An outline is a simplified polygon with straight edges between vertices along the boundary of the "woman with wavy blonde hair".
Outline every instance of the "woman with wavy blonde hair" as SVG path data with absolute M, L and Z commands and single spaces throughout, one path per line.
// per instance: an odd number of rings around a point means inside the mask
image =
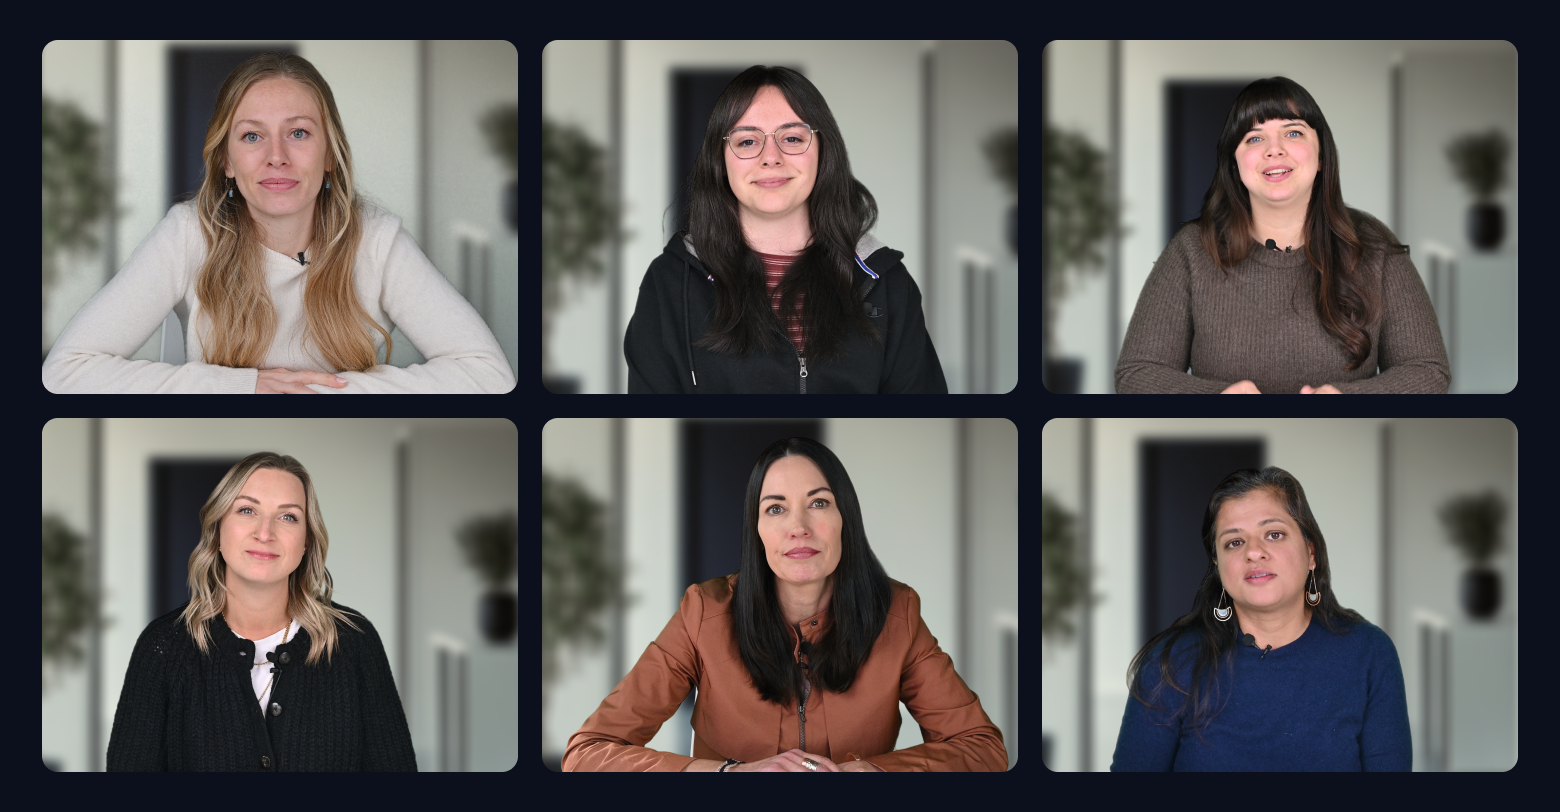
M 381 640 L 372 624 L 358 612 L 332 601 L 333 581 L 324 563 L 330 542 L 311 477 L 294 457 L 259 451 L 234 465 L 212 492 L 200 513 L 201 539 L 189 559 L 190 601 L 151 623 L 137 641 L 125 679 L 108 750 L 108 770 L 417 770 L 406 720 Z
M 429 261 L 395 215 L 361 197 L 343 121 L 328 83 L 303 56 L 264 52 L 244 62 L 228 76 L 218 94 L 203 145 L 204 179 L 194 199 L 175 204 L 116 276 L 66 326 L 45 361 L 44 384 L 54 392 L 205 392 L 244 393 L 507 392 L 515 386 L 511 366 L 482 318 Z M 185 365 L 128 361 L 172 310 L 185 327 Z M 391 329 L 398 326 L 428 361 L 402 369 L 390 365 Z

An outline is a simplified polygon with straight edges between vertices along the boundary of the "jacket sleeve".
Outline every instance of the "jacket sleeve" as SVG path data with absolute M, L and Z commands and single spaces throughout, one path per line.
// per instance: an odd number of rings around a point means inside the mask
M 695 586 L 685 593 L 679 610 L 631 670 L 569 740 L 562 761 L 562 771 L 682 771 L 696 758 L 654 750 L 642 746 L 654 737 L 663 723 L 675 713 L 698 680 L 697 656 L 694 645 L 704 604 Z
M 415 756 L 404 711 L 382 641 L 374 626 L 364 618 L 354 620 L 364 631 L 358 679 L 358 688 L 363 710 L 362 770 L 367 771 L 417 771 Z M 349 628 L 342 633 L 355 634 Z
M 903 286 L 903 296 L 895 296 L 888 314 L 887 354 L 885 360 L 883 377 L 879 389 L 879 393 L 921 393 L 948 394 L 948 389 L 940 362 L 926 327 L 921 295 L 915 281 L 901 263 L 893 281 Z
M 174 207 L 136 249 L 118 273 L 83 305 L 54 341 L 42 369 L 42 384 L 49 392 L 70 394 L 167 393 L 254 394 L 258 371 L 193 362 L 177 365 L 129 358 L 143 346 L 182 299 L 192 274 L 190 241 L 203 239 L 197 226 L 192 227 L 187 211 Z
M 1407 254 L 1390 257 L 1383 269 L 1383 313 L 1377 350 L 1378 375 L 1356 381 L 1334 385 L 1345 394 L 1385 393 L 1443 394 L 1448 391 L 1450 379 L 1448 360 L 1437 318 L 1422 279 Z
M 951 658 L 941 650 L 921 616 L 919 595 L 912 589 L 908 591 L 910 610 L 905 618 L 890 617 L 890 622 L 914 623 L 913 637 L 901 678 L 901 699 L 920 727 L 924 744 L 871 757 L 868 761 L 888 772 L 911 771 L 1007 771 L 1008 759 L 1002 734 L 983 710 L 978 699 L 955 671 Z
M 1122 345 L 1115 374 L 1116 392 L 1120 394 L 1169 394 L 1186 393 L 1217 394 L 1234 382 L 1215 381 L 1189 375 L 1191 345 L 1194 333 L 1189 282 L 1191 269 L 1190 260 L 1172 240 L 1155 264 L 1140 293 Z
M 510 363 L 483 317 L 428 259 L 404 227 L 399 227 L 385 254 L 379 300 L 381 310 L 427 360 L 401 368 L 383 363 L 366 372 L 342 371 L 335 373 L 350 382 L 343 388 L 311 384 L 309 388 L 320 394 L 506 394 L 517 386 Z
M 628 394 L 661 394 L 693 391 L 690 370 L 684 368 L 686 353 L 678 356 L 671 348 L 683 346 L 684 326 L 681 321 L 681 298 L 673 299 L 671 292 L 662 290 L 652 264 L 642 280 L 634 312 L 625 333 L 623 348 L 628 370 Z M 684 268 L 680 272 L 691 273 Z
M 167 771 L 166 735 L 168 708 L 168 674 L 171 651 L 167 644 L 157 639 L 159 633 L 148 627 L 137 640 L 126 673 L 114 719 L 106 756 L 106 771 Z

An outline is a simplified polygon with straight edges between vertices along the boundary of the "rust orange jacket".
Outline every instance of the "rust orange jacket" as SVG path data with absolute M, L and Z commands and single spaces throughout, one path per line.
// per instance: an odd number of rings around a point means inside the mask
M 802 722 L 796 704 L 786 707 L 762 700 L 752 684 L 733 635 L 732 602 L 735 574 L 689 586 L 675 615 L 634 666 L 569 741 L 561 764 L 564 771 L 681 771 L 696 759 L 757 761 L 797 748 L 842 763 L 853 752 L 885 771 L 1005 771 L 1007 758 L 1003 738 L 920 617 L 920 598 L 912 588 L 896 581 L 886 625 L 848 692 L 836 693 L 812 687 Z M 696 686 L 699 690 L 692 716 L 694 742 L 693 757 L 644 747 Z M 793 658 L 800 658 L 800 641 L 818 642 L 831 626 L 831 610 L 801 621 L 801 638 L 793 626 Z M 921 728 L 924 744 L 893 751 L 901 725 L 900 702 L 904 703 Z

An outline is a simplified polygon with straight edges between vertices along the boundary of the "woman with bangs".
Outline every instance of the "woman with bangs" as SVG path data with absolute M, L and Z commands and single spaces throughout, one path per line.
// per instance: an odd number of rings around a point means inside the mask
M 1378 218 L 1344 205 L 1334 136 L 1312 95 L 1288 78 L 1259 79 L 1243 89 L 1232 107 L 1217 146 L 1217 167 L 1199 218 L 1181 228 L 1159 258 L 1144 285 L 1124 339 L 1115 376 L 1117 393 L 1330 394 L 1383 393 L 1446 393 L 1451 376 L 1436 314 L 1407 249 Z
M 333 580 L 325 565 L 329 541 L 311 476 L 295 458 L 262 451 L 237 462 L 216 486 L 200 513 L 201 539 L 189 559 L 189 601 L 150 623 L 136 642 L 124 681 L 107 752 L 108 771 L 417 771 L 407 723 L 382 642 L 373 625 L 357 611 L 332 601 Z
M 852 174 L 842 133 L 820 91 L 799 72 L 781 67 L 752 66 L 725 88 L 709 117 L 703 143 L 687 181 L 688 209 L 685 230 L 677 232 L 646 272 L 624 341 L 629 393 L 947 393 L 947 385 L 924 321 L 919 288 L 902 261 L 904 253 L 889 248 L 869 232 L 878 215 L 874 197 Z M 893 148 L 889 139 L 871 145 L 873 149 Z
M 264 53 L 247 60 L 226 78 L 207 128 L 203 152 L 205 177 L 195 199 L 175 204 L 115 277 L 78 311 L 58 337 L 43 365 L 43 385 L 56 393 L 505 393 L 516 385 L 509 363 L 484 320 L 423 254 L 396 215 L 363 199 L 355 181 L 351 150 L 330 87 L 311 63 L 296 55 Z M 184 328 L 185 364 L 130 361 L 172 310 Z M 427 361 L 402 368 L 389 365 L 392 330 L 398 326 Z

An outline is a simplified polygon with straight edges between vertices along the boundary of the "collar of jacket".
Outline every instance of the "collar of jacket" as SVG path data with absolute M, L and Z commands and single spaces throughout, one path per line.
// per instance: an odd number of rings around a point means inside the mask
M 865 261 L 869 261 L 874 253 L 887 246 L 869 232 L 861 238 L 856 247 L 856 254 Z M 682 246 L 691 257 L 698 259 L 696 251 L 691 241 L 691 236 L 684 232 L 682 240 Z M 882 270 L 875 270 L 874 272 L 881 274 Z
M 235 635 L 220 614 L 208 621 L 210 634 L 216 645 L 218 656 L 236 669 L 247 673 L 254 667 L 256 647 L 255 642 Z M 309 639 L 307 630 L 300 626 L 297 634 L 289 638 L 288 642 L 277 646 L 275 650 L 267 654 L 267 659 L 280 671 L 292 664 L 301 664 L 309 649 Z

